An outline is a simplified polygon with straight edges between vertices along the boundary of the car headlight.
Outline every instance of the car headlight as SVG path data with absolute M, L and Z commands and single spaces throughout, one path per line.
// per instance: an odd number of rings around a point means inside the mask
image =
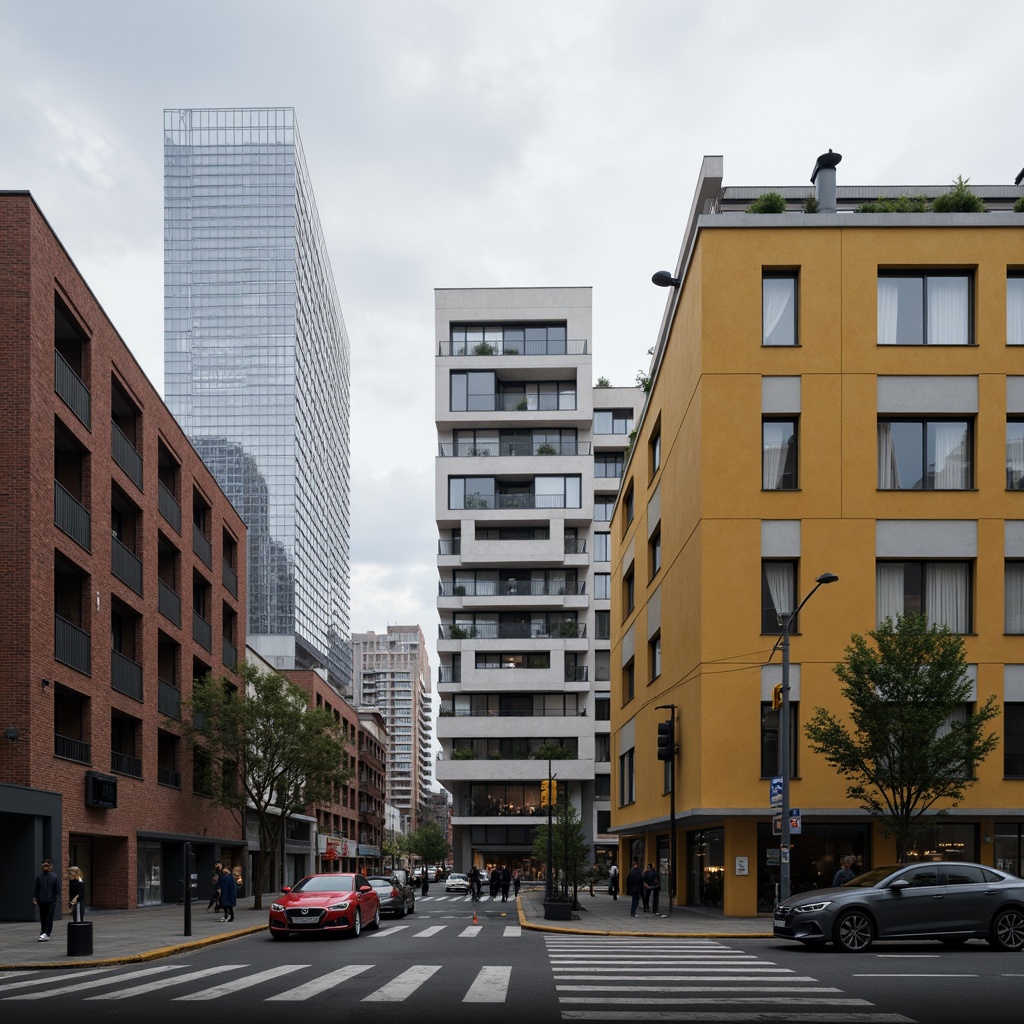
M 270 906 L 270 911 L 283 913 L 285 911 L 285 907 L 279 903 L 272 903 Z
M 329 905 L 327 909 L 331 911 L 346 911 L 350 905 L 350 901 L 346 900 L 341 902 Z
M 821 911 L 830 905 L 831 901 L 826 900 L 818 902 L 801 905 L 793 908 L 795 913 L 804 913 Z

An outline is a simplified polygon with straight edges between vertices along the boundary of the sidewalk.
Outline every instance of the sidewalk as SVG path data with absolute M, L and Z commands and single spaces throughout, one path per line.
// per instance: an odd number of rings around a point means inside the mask
M 86 919 L 93 923 L 93 954 L 89 956 L 67 956 L 67 918 L 56 922 L 49 943 L 38 943 L 38 922 L 0 922 L 0 971 L 108 966 L 156 959 L 267 929 L 267 908 L 274 895 L 266 894 L 262 911 L 253 911 L 253 897 L 240 900 L 233 923 L 222 923 L 218 914 L 205 912 L 205 902 L 191 905 L 191 936 L 184 936 L 184 907 L 170 904 L 125 911 L 90 911 Z M 630 898 L 580 892 L 579 904 L 570 921 L 545 921 L 542 889 L 523 889 L 516 905 L 520 924 L 532 930 L 589 934 L 694 937 L 771 937 L 771 918 L 728 918 L 712 909 L 674 907 L 671 916 L 667 916 L 667 902 L 662 900 L 661 918 L 638 911 L 636 919 L 629 916 Z M 485 924 L 489 911 L 512 906 L 485 899 L 474 906 L 470 902 L 423 904 L 450 911 L 464 911 L 470 922 L 475 909 Z M 416 924 L 415 915 L 404 923 Z

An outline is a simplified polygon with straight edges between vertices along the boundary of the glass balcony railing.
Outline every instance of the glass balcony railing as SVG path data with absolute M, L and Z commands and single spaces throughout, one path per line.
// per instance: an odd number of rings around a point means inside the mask
M 542 339 L 540 340 L 506 341 L 501 340 L 487 341 L 450 341 L 444 340 L 438 342 L 438 356 L 531 356 L 587 355 L 588 345 L 587 339 Z
M 560 455 L 565 456 L 586 456 L 590 454 L 591 442 L 563 441 L 469 441 L 460 441 L 439 443 L 439 453 L 441 457 L 503 457 Z

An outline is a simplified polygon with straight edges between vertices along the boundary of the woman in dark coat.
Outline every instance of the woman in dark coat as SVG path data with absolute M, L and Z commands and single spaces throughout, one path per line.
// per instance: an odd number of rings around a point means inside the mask
M 234 909 L 237 904 L 237 885 L 232 873 L 225 867 L 221 874 L 217 889 L 219 896 L 219 903 L 225 913 L 221 921 L 225 922 L 234 921 Z

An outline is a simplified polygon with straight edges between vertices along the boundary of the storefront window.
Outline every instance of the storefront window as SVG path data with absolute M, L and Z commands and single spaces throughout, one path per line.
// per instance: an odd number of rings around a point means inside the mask
M 994 845 L 994 866 L 998 869 L 1003 870 L 1021 877 L 1022 863 L 1022 839 L 1024 839 L 1024 826 L 1017 823 L 997 823 L 995 828 Z
M 689 833 L 688 840 L 689 855 L 688 859 L 687 904 L 724 907 L 724 828 L 713 828 Z
M 911 840 L 907 856 L 907 861 L 931 860 L 978 861 L 978 825 L 971 823 L 953 823 L 947 822 L 927 830 Z

